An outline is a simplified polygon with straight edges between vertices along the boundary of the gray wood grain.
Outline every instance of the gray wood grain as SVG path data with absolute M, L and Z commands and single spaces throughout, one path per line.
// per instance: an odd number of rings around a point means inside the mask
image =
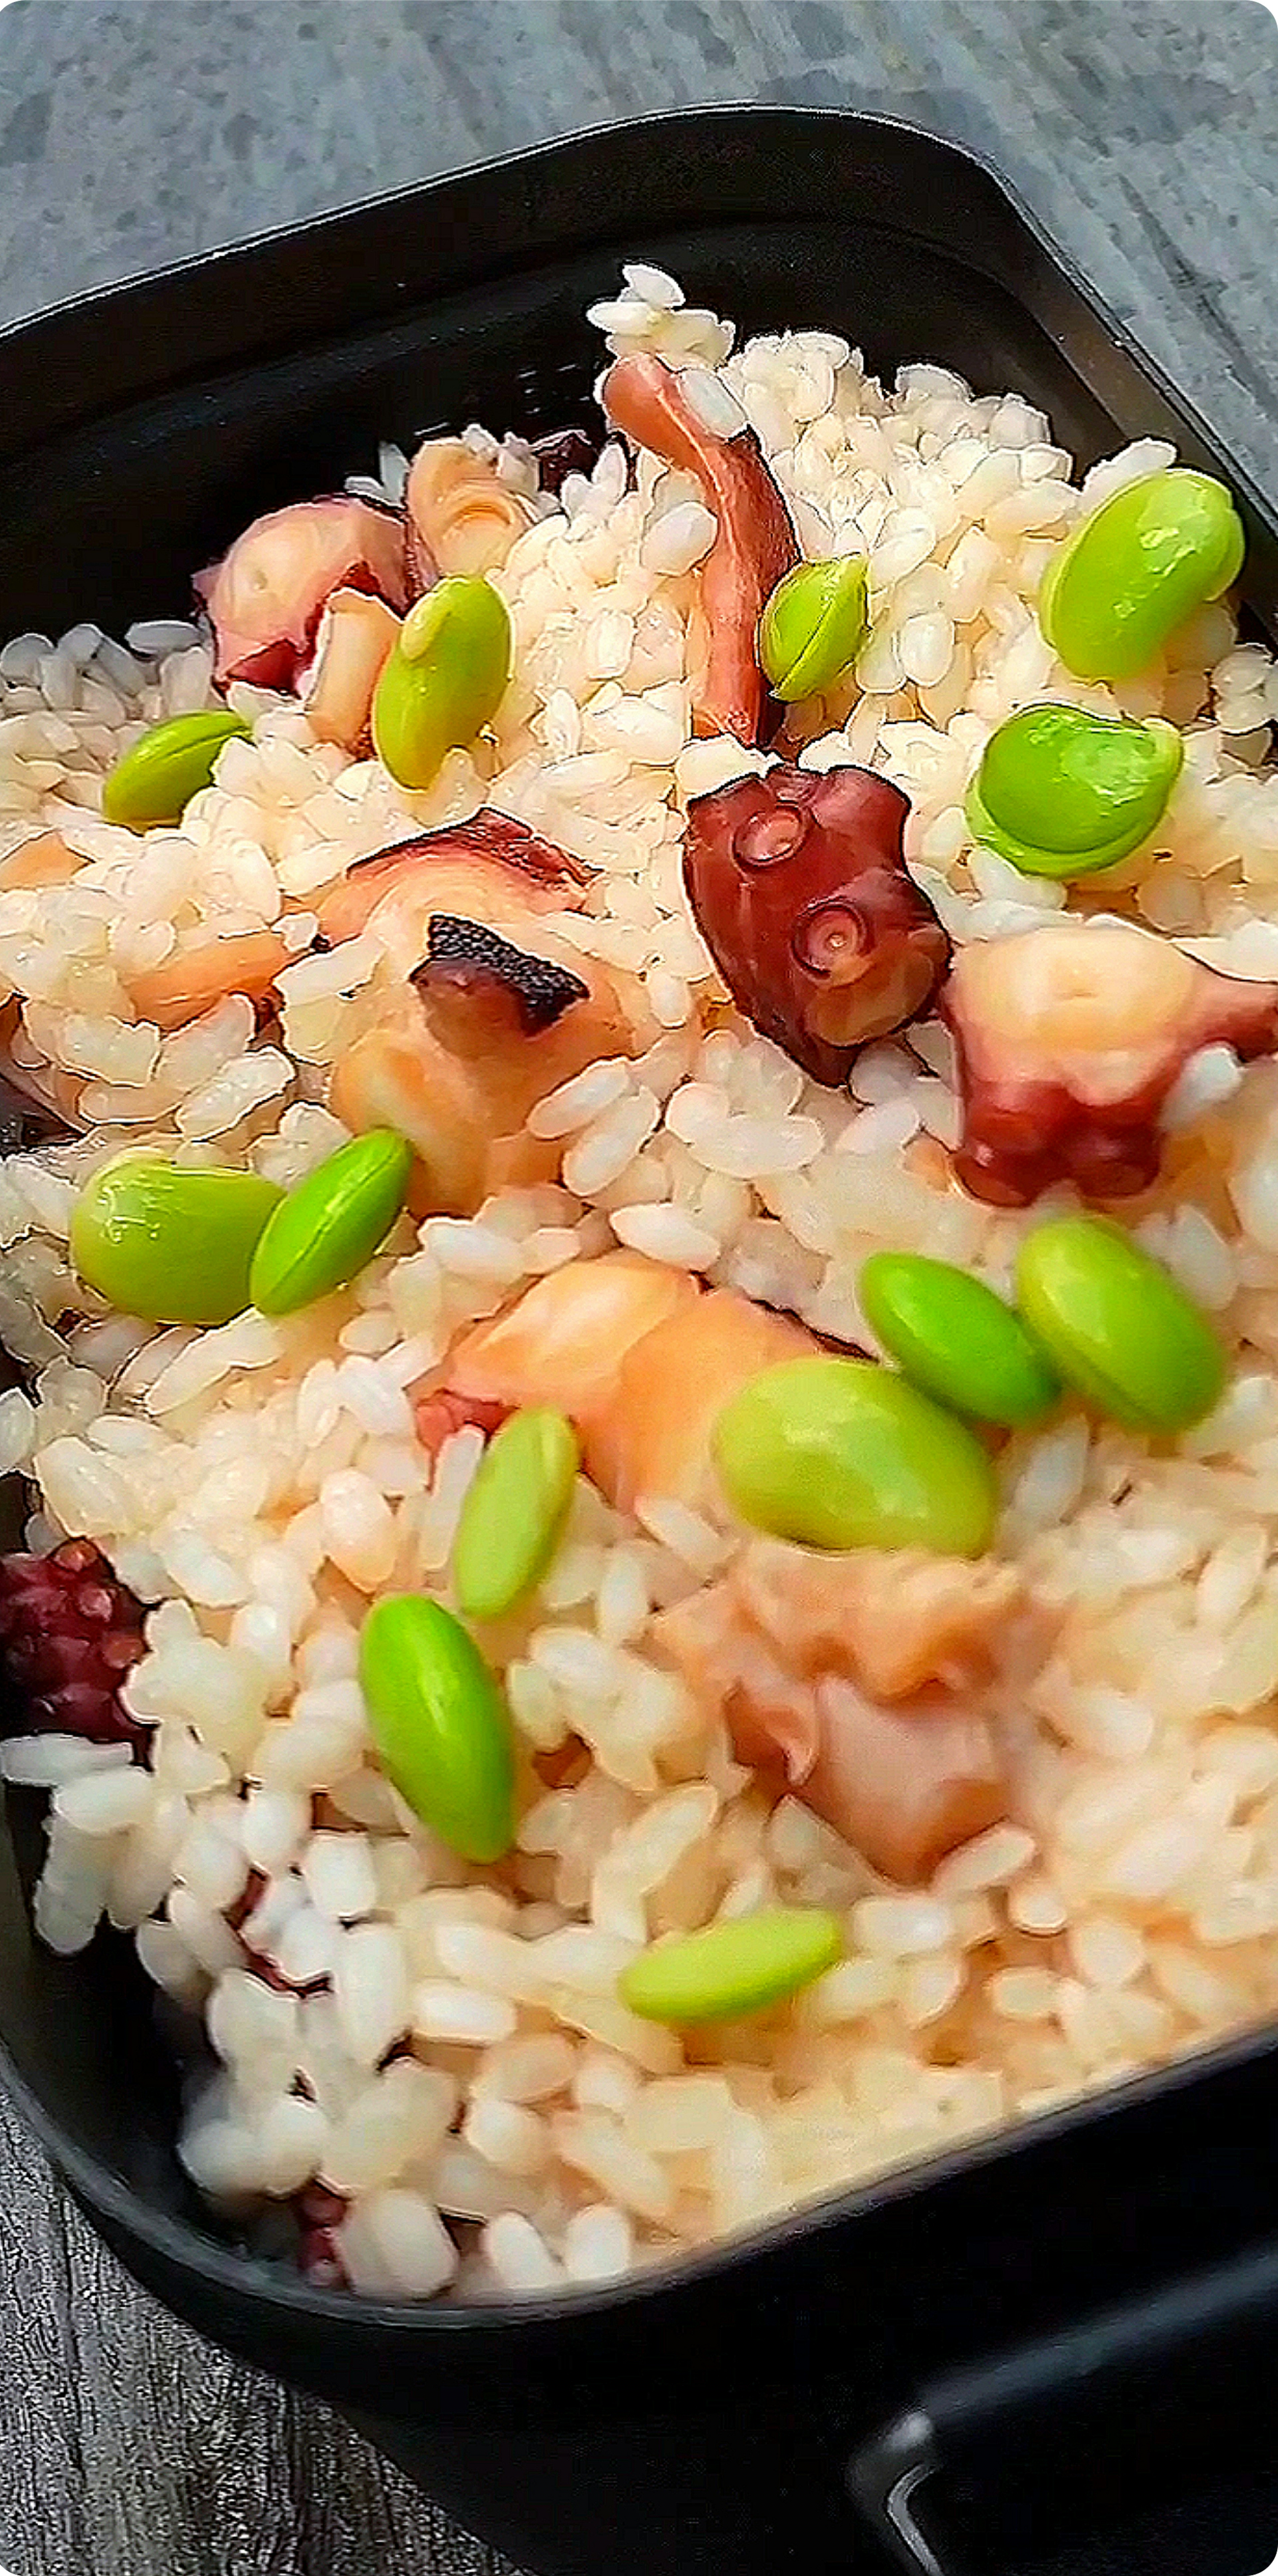
M 870 108 L 934 126 L 992 156 L 1260 480 L 1278 489 L 1278 304 L 1272 288 L 1278 227 L 1278 27 L 1252 0 L 1003 0 L 391 0 L 20 0 L 0 16 L 0 322 L 99 281 L 585 123 L 698 100 L 757 99 Z M 34 2576 L 490 2576 L 496 2561 L 456 2533 L 340 2421 L 219 2356 L 136 2291 L 61 2199 L 42 2158 L 0 2105 L 0 2566 Z

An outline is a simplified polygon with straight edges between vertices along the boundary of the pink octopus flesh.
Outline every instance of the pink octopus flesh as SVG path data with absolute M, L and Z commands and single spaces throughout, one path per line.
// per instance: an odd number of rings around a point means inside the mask
M 754 646 L 759 618 L 772 589 L 798 560 L 799 550 L 789 513 L 753 430 L 744 421 L 730 436 L 707 425 L 680 377 L 653 354 L 641 353 L 622 357 L 607 374 L 601 394 L 605 413 L 625 435 L 698 479 L 719 526 L 703 568 L 700 593 L 707 655 L 697 696 L 696 729 L 704 735 L 731 734 L 744 744 L 757 744 L 764 722 L 766 688 Z
M 1090 1199 L 1116 1199 L 1139 1193 L 1157 1176 L 1161 1152 L 1160 1112 L 1191 1055 L 1210 1045 L 1225 1044 L 1247 1061 L 1278 1046 L 1278 985 L 1219 974 L 1164 939 L 1115 921 L 1078 925 L 1060 923 L 965 948 L 955 962 L 940 1005 L 956 1039 L 963 1128 L 954 1168 L 970 1193 L 994 1204 L 1025 1206 L 1056 1182 L 1070 1180 Z
M 269 688 L 288 689 L 309 659 L 325 606 L 338 589 L 370 593 L 400 612 L 409 606 L 412 592 L 407 565 L 403 519 L 389 510 L 349 496 L 304 501 L 258 518 L 239 536 L 221 561 L 196 577 L 194 586 L 207 611 L 216 639 L 215 679 L 221 686 L 238 679 Z

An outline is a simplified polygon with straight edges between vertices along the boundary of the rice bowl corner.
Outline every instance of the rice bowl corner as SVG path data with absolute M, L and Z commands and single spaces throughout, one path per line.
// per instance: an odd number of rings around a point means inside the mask
M 370 2293 L 480 2297 L 611 2278 L 1196 2048 L 1278 2009 L 1278 1065 L 1212 1045 L 1192 1057 L 1164 1108 L 1162 1174 L 1128 1221 L 1225 1340 L 1232 1374 L 1219 1405 L 1179 1438 L 1153 1441 L 1071 1404 L 997 1449 L 999 1592 L 961 1708 L 999 1750 L 999 1808 L 910 1885 L 898 1884 L 733 1737 L 723 1701 L 669 1641 L 732 1589 L 753 1546 L 720 1491 L 607 1493 L 585 1472 L 537 1588 L 484 1635 L 514 1725 L 517 1836 L 500 1863 L 469 1863 L 422 1823 L 378 1762 L 358 1672 L 369 1602 L 403 1592 L 448 1599 L 457 1526 L 490 1438 L 482 1398 L 448 1411 L 448 1365 L 528 1290 L 612 1254 L 762 1309 L 816 1346 L 873 1349 L 857 1279 L 875 1251 L 940 1257 L 1004 1294 L 1038 1209 L 988 1205 L 952 1181 L 961 1117 L 952 1032 L 935 1013 L 860 1050 L 845 1084 L 818 1083 L 735 1009 L 684 890 L 688 805 L 769 766 L 762 751 L 694 728 L 701 583 L 718 524 L 697 476 L 613 437 L 552 495 L 524 443 L 466 431 L 474 466 L 518 503 L 519 532 L 491 574 L 514 630 L 513 676 L 490 725 L 418 790 L 318 730 L 295 691 L 215 674 L 203 622 L 18 637 L 0 652 L 0 963 L 9 1076 L 66 1134 L 0 1164 L 0 1334 L 22 1377 L 0 1397 L 0 1469 L 30 1480 L 29 1548 L 64 1594 L 95 1584 L 130 1731 L 107 1744 L 41 1730 L 0 1745 L 0 1779 L 54 1793 L 36 1927 L 66 1954 L 114 1925 L 164 1992 L 204 2019 L 214 2070 L 191 2104 L 179 2151 L 193 2180 L 251 2229 L 263 2203 L 290 2202 L 306 2268 Z M 853 674 L 787 712 L 788 757 L 814 778 L 854 765 L 905 791 L 909 872 L 959 953 L 1063 918 L 1071 890 L 973 841 L 967 788 L 991 736 L 1016 709 L 1041 701 L 1182 728 L 1185 760 L 1155 838 L 1103 877 L 1105 911 L 1239 980 L 1278 976 L 1278 666 L 1216 599 L 1133 681 L 1081 682 L 1058 659 L 1035 614 L 1048 562 L 1091 512 L 1174 459 L 1147 441 L 1074 481 L 1071 459 L 1028 403 L 917 364 L 884 393 L 842 339 L 799 330 L 746 343 L 652 270 L 595 313 L 616 357 L 642 352 L 709 381 L 705 416 L 745 414 L 807 559 L 865 553 L 873 619 Z M 348 1141 L 336 1077 L 373 1023 L 389 953 L 371 924 L 330 942 L 320 918 L 360 862 L 494 809 L 568 857 L 588 893 L 542 904 L 538 926 L 566 975 L 633 995 L 644 1044 L 602 1051 L 531 1104 L 521 1132 L 531 1151 L 469 1211 L 408 1212 L 351 1284 L 292 1315 L 246 1311 L 210 1328 L 140 1323 L 87 1292 L 68 1251 L 78 1193 L 123 1148 L 155 1148 L 185 1170 L 246 1169 L 290 1190 Z M 789 2004 L 687 2030 L 628 2009 L 617 1982 L 651 1942 L 778 1905 L 835 1913 L 844 1954 Z M 156 722 L 227 704 L 248 723 L 175 823 L 137 832 L 102 819 L 102 779 Z M 212 943 L 267 939 L 275 1006 L 199 983 Z M 195 959 L 200 1006 L 168 1025 L 140 1000 Z M 397 509 L 407 462 L 389 450 L 356 495 Z

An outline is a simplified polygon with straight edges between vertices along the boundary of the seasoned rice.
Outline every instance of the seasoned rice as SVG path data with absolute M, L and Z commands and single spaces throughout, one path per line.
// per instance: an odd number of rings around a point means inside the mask
M 228 702 L 253 722 L 175 827 L 136 836 L 101 819 L 103 773 L 159 717 L 216 704 L 204 630 L 172 622 L 18 637 L 0 653 L 0 985 L 12 999 L 10 1053 L 32 1090 L 89 1132 L 0 1167 L 0 1332 L 25 1381 L 0 1398 L 0 1469 L 30 1478 L 34 1551 L 86 1536 L 152 1612 L 125 1702 L 152 1733 L 151 1768 L 65 1736 L 0 1745 L 0 1778 L 51 1791 L 49 1854 L 35 1920 L 53 1949 L 79 1951 L 105 1916 L 165 1993 L 202 2012 L 220 2072 L 191 2108 L 179 2151 L 198 2184 L 241 2211 L 321 2181 L 345 2203 L 333 2240 L 345 2278 L 371 2293 L 531 2294 L 600 2281 L 1165 2061 L 1278 2011 L 1278 1066 L 1204 1050 L 1169 1102 L 1166 1183 L 1141 1203 L 1137 1234 L 1218 1322 L 1238 1367 L 1214 1417 L 1160 1447 L 1074 1411 L 1004 1446 L 998 1547 L 1058 1624 L 1045 1660 L 972 1691 L 1010 1765 L 1012 1810 L 910 1891 L 892 1888 L 805 1806 L 757 1781 L 663 1657 L 653 1622 L 723 1574 L 741 1533 L 661 1495 L 622 1515 L 582 1479 L 554 1562 L 496 1639 L 521 1757 L 518 1843 L 508 1864 L 474 1869 L 421 1826 L 378 1771 L 355 1669 L 362 1612 L 385 1589 L 447 1592 L 450 1548 L 485 1435 L 460 1426 L 425 1461 L 409 1396 L 460 1334 L 532 1281 L 616 1245 L 796 1315 L 816 1333 L 872 1350 L 855 1280 L 874 1249 L 926 1250 L 1005 1290 L 1030 1214 L 991 1208 L 950 1188 L 943 1150 L 957 1139 L 951 1040 L 935 1020 L 863 1053 L 845 1090 L 822 1089 L 732 1012 L 682 890 L 687 800 L 764 765 L 730 738 L 693 739 L 688 626 L 715 523 L 692 479 L 614 443 L 540 510 L 495 577 L 515 625 L 515 677 L 491 732 L 418 794 L 314 735 L 296 700 L 234 682 Z M 639 264 L 594 316 L 612 347 L 669 357 L 709 426 L 751 422 L 810 553 L 867 552 L 875 623 L 854 678 L 808 708 L 804 766 L 869 765 L 908 792 L 911 869 L 956 942 L 995 938 L 1055 917 L 1067 893 L 972 846 L 963 794 L 992 729 L 1039 697 L 1188 727 L 1186 762 L 1155 844 L 1106 878 L 1105 906 L 1239 976 L 1274 976 L 1278 959 L 1278 665 L 1214 603 L 1138 683 L 1078 682 L 1042 638 L 1034 606 L 1049 552 L 1087 510 L 1173 453 L 1145 440 L 1082 477 L 1029 403 L 920 363 L 884 391 L 837 334 L 735 335 Z M 587 910 L 546 916 L 558 942 L 641 978 L 659 1034 L 645 1056 L 599 1060 L 534 1106 L 528 1129 L 555 1147 L 555 1178 L 492 1195 L 474 1218 L 406 1219 L 352 1288 L 293 1318 L 160 1330 L 109 1314 L 76 1280 L 67 1245 L 76 1188 L 124 1145 L 155 1143 L 187 1167 L 244 1166 L 290 1186 L 346 1138 L 324 1101 L 328 1072 L 367 1025 L 376 939 L 310 954 L 316 904 L 358 859 L 492 802 L 594 871 Z M 682 2037 L 625 2009 L 616 1976 L 650 1937 L 776 1902 L 834 1907 L 847 1921 L 848 1955 L 787 2011 Z M 234 993 L 172 1034 L 134 1018 L 130 981 L 210 939 L 281 925 L 291 951 L 274 1033 Z M 23 850 L 53 830 L 81 863 L 68 883 L 24 884 Z M 361 492 L 398 497 L 406 460 L 387 450 Z M 512 441 L 500 470 L 532 495 L 536 464 Z

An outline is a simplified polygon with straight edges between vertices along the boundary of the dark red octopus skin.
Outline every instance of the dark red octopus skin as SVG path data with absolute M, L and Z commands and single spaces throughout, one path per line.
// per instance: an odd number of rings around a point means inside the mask
M 843 1082 L 860 1048 L 926 1013 L 951 960 L 949 937 L 906 869 L 902 844 L 909 799 L 885 778 L 849 765 L 823 775 L 780 764 L 690 802 L 683 864 L 686 888 L 699 927 L 739 1009 L 817 1081 L 833 1087 Z
M 1054 926 L 962 950 L 939 1005 L 956 1041 L 962 1133 L 952 1168 L 970 1194 L 996 1206 L 1025 1207 L 1059 1182 L 1071 1182 L 1086 1199 L 1103 1202 L 1132 1198 L 1158 1177 L 1164 1140 L 1159 1121 L 1165 1101 L 1192 1054 L 1211 1044 L 1227 1044 L 1245 1062 L 1278 1048 L 1278 984 L 1230 977 L 1145 934 L 1117 925 L 1082 932 Z M 1120 943 L 1112 952 L 1118 969 L 1132 961 L 1166 981 L 1166 1014 L 1148 1006 L 1124 1022 L 1124 982 L 1115 988 L 1113 1040 L 1108 1047 L 1071 1045 L 1052 1005 L 1051 973 L 1078 955 L 1080 937 Z M 1030 956 L 1043 1010 L 1036 1030 L 1032 1003 L 1009 1021 L 990 1009 L 991 977 L 1005 978 L 1009 995 L 1017 995 L 1022 956 Z M 1132 994 L 1133 1013 L 1144 996 Z
M 569 474 L 589 475 L 599 456 L 599 440 L 586 430 L 572 425 L 547 433 L 531 442 L 533 455 L 537 461 L 541 491 L 557 496 Z
M 750 746 L 759 743 L 772 710 L 755 648 L 758 622 L 772 589 L 799 560 L 800 550 L 786 504 L 753 430 L 744 425 L 729 438 L 706 427 L 689 401 L 677 373 L 652 354 L 639 353 L 619 359 L 606 375 L 600 399 L 610 420 L 631 439 L 698 478 L 719 529 L 701 572 L 701 599 L 708 652 L 694 712 L 695 731 L 707 737 L 725 733 Z
M 0 1558 L 0 1663 L 13 1703 L 0 1719 L 0 1732 L 52 1732 L 73 1735 L 98 1744 L 127 1743 L 140 1755 L 150 1747 L 151 1730 L 137 1724 L 123 1707 L 119 1687 L 144 1650 L 144 1606 L 116 1577 L 93 1541 L 73 1538 L 46 1558 L 17 1552 Z

